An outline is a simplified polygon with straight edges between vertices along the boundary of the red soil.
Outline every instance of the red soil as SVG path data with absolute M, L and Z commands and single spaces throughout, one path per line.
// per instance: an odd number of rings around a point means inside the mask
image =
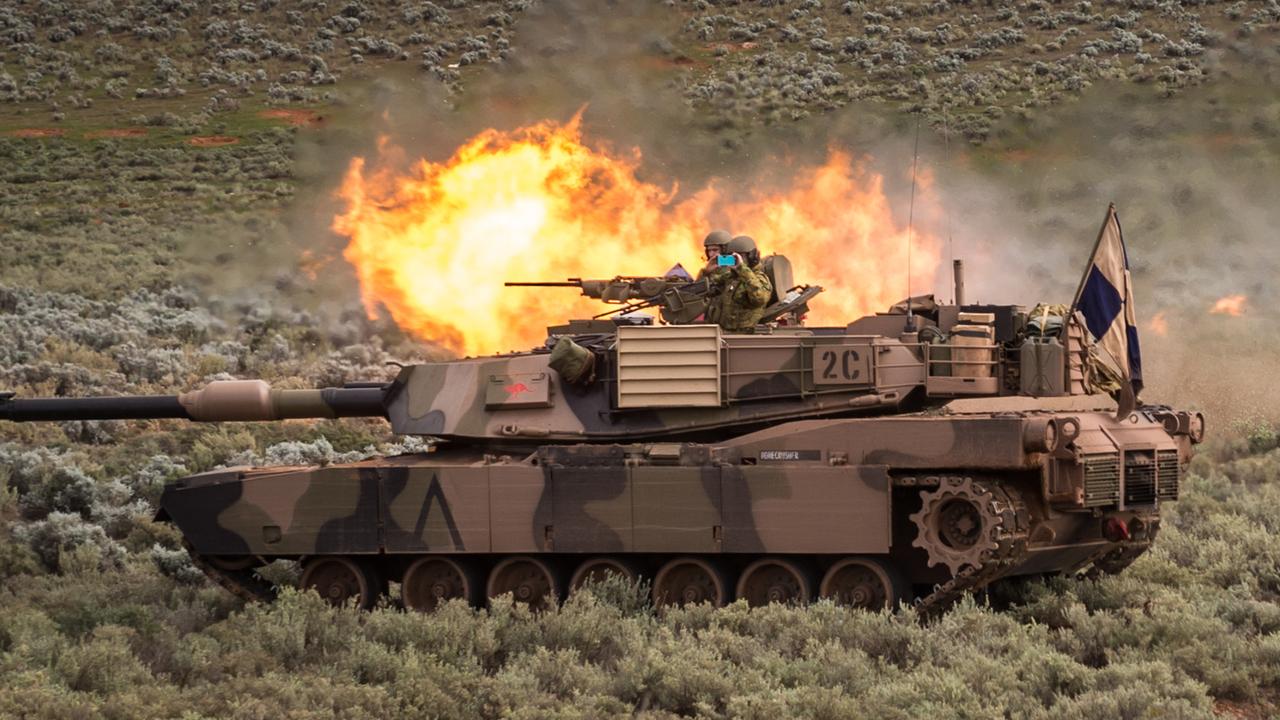
M 189 139 L 188 144 L 199 147 L 213 147 L 231 145 L 239 143 L 241 139 L 231 136 L 214 135 L 212 136 L 196 136 Z
M 751 50 L 757 48 L 757 43 L 752 41 L 744 41 L 746 42 L 710 43 L 705 45 L 706 49 L 713 51 L 718 48 L 722 48 L 729 52 L 738 52 Z
M 325 121 L 325 117 L 311 110 L 287 109 L 271 109 L 260 112 L 259 116 L 264 118 L 281 120 L 291 125 L 301 127 L 317 127 L 323 125 Z
M 98 130 L 88 131 L 84 133 L 84 139 L 115 138 L 133 138 L 146 136 L 148 132 L 146 128 L 109 128 Z
M 700 61 L 684 56 L 671 57 L 663 56 L 647 55 L 642 58 L 642 62 L 647 66 L 657 69 L 665 70 L 676 69 L 701 68 L 708 67 L 708 63 Z
M 34 138 L 61 137 L 65 135 L 66 130 L 57 128 L 23 128 L 9 131 L 7 134 L 14 137 Z

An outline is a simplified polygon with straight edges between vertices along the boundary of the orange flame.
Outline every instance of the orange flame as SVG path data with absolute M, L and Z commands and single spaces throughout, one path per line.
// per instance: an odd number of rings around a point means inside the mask
M 1247 298 L 1244 294 L 1234 294 L 1218 299 L 1210 310 L 1211 314 L 1223 314 L 1236 317 L 1243 315 Z
M 1148 323 L 1148 329 L 1158 336 L 1163 337 L 1167 336 L 1168 332 L 1168 323 L 1165 311 L 1160 311 L 1151 317 Z
M 565 124 L 545 122 L 511 132 L 488 130 L 467 141 L 446 163 L 419 160 L 407 174 L 394 170 L 402 153 L 383 137 L 375 168 L 363 158 L 353 158 L 339 193 L 347 209 L 334 219 L 333 228 L 350 239 L 344 255 L 357 272 L 366 309 L 373 316 L 383 306 L 402 329 L 467 355 L 540 345 L 547 325 L 615 308 L 577 296 L 574 290 L 503 288 L 503 281 L 662 275 L 678 261 L 694 275 L 703 264 L 701 237 L 717 226 L 754 236 L 763 254 L 778 252 L 791 259 L 797 282 L 822 285 L 827 291 L 812 303 L 809 324 L 841 324 L 902 299 L 906 294 L 907 229 L 896 224 L 880 178 L 846 152 L 832 149 L 823 165 L 796 170 L 782 191 L 728 190 L 716 182 L 679 201 L 677 186 L 667 190 L 639 179 L 640 151 L 624 156 L 583 144 L 579 116 Z M 941 252 L 935 237 L 914 232 L 912 292 L 924 291 L 934 278 Z M 930 210 L 929 174 L 923 172 L 916 213 Z

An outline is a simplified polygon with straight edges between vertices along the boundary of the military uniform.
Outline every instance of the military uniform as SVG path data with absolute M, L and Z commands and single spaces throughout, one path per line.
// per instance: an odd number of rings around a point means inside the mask
M 716 268 L 706 273 L 714 289 L 706 315 L 706 321 L 720 325 L 726 332 L 747 332 L 754 328 L 760 319 L 773 291 L 772 284 L 763 269 L 749 267 L 744 263 L 728 268 Z

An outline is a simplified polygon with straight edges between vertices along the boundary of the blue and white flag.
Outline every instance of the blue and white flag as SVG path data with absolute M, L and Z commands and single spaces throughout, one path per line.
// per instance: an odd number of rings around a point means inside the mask
M 1133 292 L 1127 256 L 1114 203 L 1109 208 L 1095 249 L 1073 306 L 1083 315 L 1088 330 L 1100 348 L 1108 354 L 1123 378 L 1129 385 L 1126 399 L 1130 404 L 1142 387 L 1141 357 L 1136 324 Z

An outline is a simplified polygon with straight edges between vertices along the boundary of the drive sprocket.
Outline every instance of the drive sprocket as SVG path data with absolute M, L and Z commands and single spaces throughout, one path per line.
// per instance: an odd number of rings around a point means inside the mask
M 937 488 L 921 491 L 922 508 L 909 516 L 917 528 L 917 535 L 911 544 L 924 550 L 930 567 L 944 564 L 954 576 L 966 567 L 979 568 L 986 562 L 1007 551 L 1010 537 L 1018 531 L 1018 509 L 1015 500 L 1001 488 L 974 481 L 967 477 L 944 477 Z

